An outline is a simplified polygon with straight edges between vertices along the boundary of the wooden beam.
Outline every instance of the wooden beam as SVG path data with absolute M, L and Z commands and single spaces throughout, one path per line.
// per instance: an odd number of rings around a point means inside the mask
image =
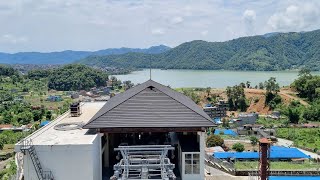
M 100 128 L 99 131 L 101 133 L 130 133 L 147 132 L 192 132 L 205 131 L 206 128 L 200 127 L 195 127 L 171 128 L 172 127 L 167 128 L 163 127 L 164 128 Z

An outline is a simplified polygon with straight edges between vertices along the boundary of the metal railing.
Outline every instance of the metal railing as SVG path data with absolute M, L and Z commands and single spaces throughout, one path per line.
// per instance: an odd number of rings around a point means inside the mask
M 25 155 L 27 151 L 29 155 L 35 168 L 36 173 L 39 180 L 54 180 L 54 178 L 52 172 L 47 170 L 48 171 L 44 171 L 42 167 L 36 152 L 35 148 L 33 144 L 32 139 L 24 139 L 21 143 L 22 145 L 21 150 Z
M 216 158 L 207 154 L 205 154 L 205 159 L 209 162 L 214 163 L 212 164 L 216 164 L 229 171 L 235 172 L 236 168 L 235 170 L 235 166 L 234 163 L 226 161 L 227 160 L 221 160 L 223 159 Z

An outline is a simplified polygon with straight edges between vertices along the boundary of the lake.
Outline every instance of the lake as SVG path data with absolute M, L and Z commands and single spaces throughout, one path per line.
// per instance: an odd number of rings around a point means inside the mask
M 160 83 L 164 85 L 169 85 L 173 88 L 184 87 L 202 87 L 223 88 L 229 86 L 237 85 L 242 82 L 250 81 L 252 86 L 258 85 L 259 83 L 267 80 L 271 77 L 275 77 L 278 83 L 282 86 L 290 85 L 298 76 L 298 71 L 238 71 L 216 70 L 178 70 L 174 69 L 166 70 L 156 69 L 152 69 L 152 80 Z M 149 79 L 149 69 L 145 69 L 140 71 L 133 71 L 132 73 L 123 75 L 114 75 L 122 81 L 129 80 L 135 84 L 139 83 L 143 83 Z M 313 72 L 312 74 L 320 75 L 320 72 Z

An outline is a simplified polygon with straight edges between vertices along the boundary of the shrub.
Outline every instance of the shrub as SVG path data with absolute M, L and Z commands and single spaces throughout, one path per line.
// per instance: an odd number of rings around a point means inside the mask
M 207 147 L 222 146 L 224 143 L 224 141 L 220 136 L 216 135 L 211 135 L 207 138 L 206 143 Z
M 251 136 L 250 139 L 251 145 L 253 146 L 257 145 L 258 141 L 258 138 L 254 136 Z
M 232 147 L 232 149 L 238 152 L 243 152 L 245 149 L 243 144 L 239 143 L 235 143 Z

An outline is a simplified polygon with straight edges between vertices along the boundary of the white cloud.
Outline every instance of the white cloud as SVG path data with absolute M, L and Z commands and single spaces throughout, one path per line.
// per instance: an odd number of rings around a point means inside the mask
M 255 25 L 254 25 L 256 18 L 256 12 L 253 10 L 248 9 L 244 11 L 243 16 L 244 23 L 245 27 L 246 35 L 251 35 L 255 33 Z
M 178 24 L 182 23 L 184 19 L 181 17 L 179 16 L 175 16 L 177 17 L 174 17 L 171 19 L 171 23 L 174 24 Z
M 49 0 L 1 0 L 0 5 L 0 26 L 0 50 L 6 52 L 29 51 L 58 51 L 67 49 L 78 50 L 93 50 L 116 47 L 147 47 L 163 43 L 171 46 L 175 46 L 187 41 L 198 39 L 209 41 L 223 41 L 247 35 L 261 34 L 280 29 L 284 31 L 304 31 L 320 28 L 319 0 L 309 0 L 305 1 L 295 0 L 270 1 L 242 0 L 233 1 L 221 0 L 202 0 L 196 1 L 174 0 L 155 0 L 149 1 L 143 0 Z
M 15 44 L 26 43 L 28 40 L 29 39 L 23 36 L 17 36 L 10 34 L 4 34 L 6 35 L 2 35 L 0 38 L 0 42 L 2 43 Z
M 205 31 L 201 31 L 201 35 L 204 36 L 206 36 L 208 34 L 208 30 L 203 30 Z
M 249 9 L 245 10 L 245 12 L 243 13 L 243 17 L 246 21 L 250 21 L 250 22 L 255 20 L 256 18 L 256 12 L 254 10 L 250 10 Z
M 268 21 L 268 25 L 274 30 L 289 31 L 298 31 L 306 29 L 312 27 L 317 26 L 320 22 L 320 4 L 315 2 L 316 3 L 304 3 L 292 5 L 289 5 L 284 11 L 275 13 L 270 17 Z
M 165 34 L 165 30 L 162 28 L 154 28 L 156 29 L 152 29 L 151 34 L 156 35 L 164 35 Z

